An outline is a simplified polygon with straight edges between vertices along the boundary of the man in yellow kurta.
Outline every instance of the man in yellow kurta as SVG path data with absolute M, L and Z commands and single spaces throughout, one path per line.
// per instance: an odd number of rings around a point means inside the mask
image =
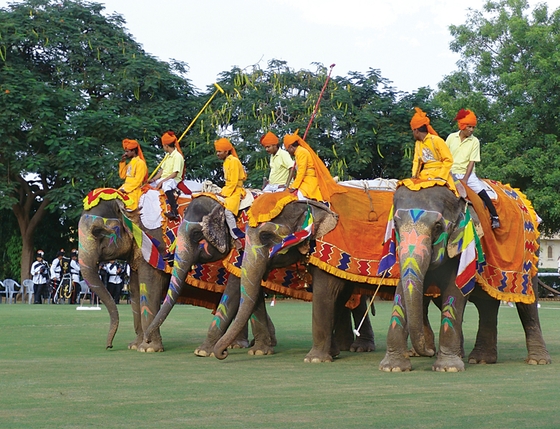
M 458 196 L 451 170 L 453 163 L 453 158 L 449 149 L 444 140 L 438 136 L 437 132 L 431 127 L 429 118 L 420 108 L 416 107 L 416 112 L 410 123 L 413 135 L 416 141 L 412 169 L 412 178 L 427 182 L 434 181 L 443 183 Z M 418 190 L 425 186 L 421 182 L 417 182 Z
M 238 213 L 241 200 L 245 197 L 246 193 L 243 184 L 247 177 L 246 173 L 231 142 L 226 138 L 221 138 L 214 143 L 217 157 L 224 162 L 223 166 L 225 185 L 222 189 L 219 195 L 225 198 L 225 213 L 226 221 L 230 230 L 230 233 L 236 241 L 239 237 L 237 231 L 237 227 L 235 217 Z
M 319 201 L 325 201 L 320 189 L 318 177 L 314 162 L 313 157 L 309 149 L 302 144 L 303 140 L 298 136 L 297 133 L 286 135 L 283 140 L 285 147 L 289 154 L 295 157 L 295 163 L 297 171 L 294 181 L 289 186 L 289 190 L 297 190 L 299 199 L 311 199 Z
M 122 142 L 125 153 L 122 156 L 119 166 L 119 176 L 126 181 L 118 190 L 128 195 L 133 203 L 128 207 L 129 211 L 137 209 L 139 200 L 142 193 L 141 186 L 147 181 L 148 175 L 148 170 L 140 145 L 136 140 L 124 139 Z M 127 165 L 126 161 L 127 159 L 131 160 Z

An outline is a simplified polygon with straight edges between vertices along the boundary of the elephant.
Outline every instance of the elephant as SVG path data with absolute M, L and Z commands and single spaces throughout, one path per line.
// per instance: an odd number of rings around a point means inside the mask
M 141 250 L 136 243 L 132 232 L 124 223 L 125 216 L 140 226 L 139 212 L 127 212 L 121 200 L 102 200 L 95 206 L 83 211 L 79 223 L 79 262 L 82 275 L 93 293 L 97 295 L 108 310 L 110 318 L 110 325 L 105 348 L 111 348 L 119 323 L 119 316 L 116 304 L 100 278 L 98 271 L 99 263 L 115 259 L 126 260 L 131 266 L 130 283 L 130 295 L 136 338 L 127 345 L 129 349 L 143 348 L 144 332 L 159 309 L 161 300 L 169 282 L 169 274 L 153 267 L 143 258 Z M 164 351 L 159 329 L 153 331 L 150 340 L 150 351 Z M 161 230 L 145 230 L 149 234 L 163 243 Z
M 160 352 L 164 350 L 159 328 L 161 321 L 151 324 L 160 308 L 160 304 L 168 289 L 170 274 L 151 266 L 144 258 L 132 235 L 131 229 L 123 224 L 123 216 L 130 218 L 150 235 L 163 244 L 161 229 L 149 230 L 143 228 L 138 212 L 127 212 L 119 199 L 109 201 L 101 200 L 98 205 L 83 212 L 79 224 L 80 250 L 79 254 L 82 276 L 93 292 L 97 294 L 108 310 L 110 317 L 110 327 L 106 347 L 112 349 L 112 342 L 118 328 L 119 318 L 117 307 L 99 277 L 97 268 L 99 262 L 114 259 L 127 260 L 131 267 L 130 294 L 136 337 L 127 347 L 142 352 Z M 201 262 L 209 262 L 223 258 L 231 249 L 231 243 L 226 239 L 218 225 L 213 225 L 212 231 L 223 240 L 220 253 L 213 245 L 206 246 Z M 200 219 L 208 212 L 208 208 L 216 206 L 208 203 L 211 199 L 207 197 L 193 200 L 188 211 L 191 219 Z M 196 290 L 191 286 L 186 286 L 181 292 L 182 297 L 196 296 L 210 305 L 216 300 L 217 293 Z M 247 331 L 243 330 L 233 343 L 233 347 L 248 347 Z M 266 324 L 273 331 L 273 324 L 268 320 Z M 213 345 L 210 337 L 205 342 Z M 255 324 L 262 319 L 257 316 Z M 209 335 L 214 332 L 210 328 Z
M 309 251 L 310 242 L 306 241 L 288 248 L 284 254 L 275 254 L 271 259 L 269 251 L 272 247 L 281 243 L 284 238 L 298 231 L 309 210 L 312 211 L 315 229 L 308 240 L 312 240 L 326 234 L 336 226 L 338 216 L 324 204 L 310 200 L 304 201 L 295 200 L 288 203 L 282 208 L 281 212 L 270 220 L 255 226 L 248 226 L 246 233 L 246 243 L 241 272 L 241 303 L 236 317 L 228 330 L 216 344 L 214 354 L 219 360 L 227 357 L 227 346 L 234 339 L 248 319 L 261 290 L 261 279 L 273 267 L 286 266 L 299 260 Z M 340 348 L 332 335 L 344 331 L 344 326 L 349 326 L 344 321 L 344 306 L 354 290 L 354 283 L 335 276 L 313 265 L 307 265 L 312 277 L 313 302 L 312 315 L 313 346 L 305 358 L 305 362 L 333 362 L 333 357 L 339 354 Z M 358 337 L 356 344 L 349 347 L 355 350 L 365 351 L 374 350 L 373 331 L 370 325 L 365 328 L 372 331 L 369 339 Z M 364 314 L 362 306 L 359 314 L 360 318 Z
M 397 240 L 398 258 L 401 272 L 394 299 L 390 326 L 388 332 L 386 354 L 379 366 L 380 370 L 390 372 L 409 371 L 411 367 L 407 346 L 407 339 L 409 334 L 414 351 L 422 356 L 437 356 L 432 370 L 454 372 L 464 371 L 462 321 L 467 299 L 474 303 L 479 313 L 479 327 L 474 348 L 468 358 L 468 363 L 495 363 L 497 359 L 497 317 L 500 301 L 492 297 L 478 284 L 468 293 L 464 293 L 455 285 L 459 267 L 459 258 L 455 246 L 464 229 L 466 214 L 466 199 L 457 197 L 446 186 L 434 186 L 414 191 L 400 185 L 394 195 L 394 223 Z M 551 362 L 542 334 L 536 303 L 528 304 L 517 302 L 517 310 L 525 332 L 528 351 L 527 362 L 533 364 L 547 364 Z M 432 285 L 437 286 L 441 293 L 439 300 L 441 311 L 441 323 L 439 337 L 439 349 L 437 353 L 433 333 L 427 321 L 427 304 L 425 291 Z M 488 216 L 480 216 L 480 223 L 488 222 Z M 474 203 L 470 193 L 468 198 Z M 526 277 L 530 284 L 530 275 Z M 484 209 L 480 200 L 478 204 Z
M 204 264 L 224 259 L 230 252 L 232 244 L 231 237 L 225 219 L 224 208 L 218 201 L 208 196 L 202 195 L 193 199 L 183 214 L 183 220 L 178 230 L 172 275 L 167 295 L 159 311 L 145 331 L 144 336 L 144 342 L 149 345 L 156 334 L 177 301 L 178 297 L 184 294 L 185 289 L 191 287 L 185 281 L 188 274 L 194 264 Z M 232 317 L 236 314 L 240 298 L 239 277 L 230 273 L 225 290 L 206 338 L 202 345 L 195 350 L 195 355 L 203 357 L 210 356 L 216 342 L 222 335 L 230 324 Z M 260 294 L 253 316 L 251 319 L 254 344 L 247 353 L 254 355 L 265 355 L 272 354 L 276 341 L 274 325 L 266 313 L 266 307 L 264 303 L 264 294 Z M 244 328 L 232 346 L 245 347 L 249 346 L 246 340 L 246 324 Z

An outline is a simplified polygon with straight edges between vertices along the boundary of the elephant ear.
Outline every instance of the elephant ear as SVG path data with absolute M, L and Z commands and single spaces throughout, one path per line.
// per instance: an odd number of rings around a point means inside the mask
M 319 210 L 314 210 L 314 225 L 315 223 L 314 233 L 312 237 L 314 239 L 319 238 L 325 235 L 331 231 L 336 227 L 338 220 L 338 215 L 329 209 L 325 207 L 326 208 L 319 208 Z
M 464 237 L 465 229 L 469 223 L 469 218 L 475 227 L 476 230 L 476 224 L 480 222 L 477 215 L 473 220 L 472 214 L 475 210 L 471 211 L 470 208 L 466 208 L 469 210 L 469 214 L 468 219 L 466 215 L 464 211 L 461 212 L 458 219 L 450 233 L 447 247 L 448 257 L 453 258 L 461 253 L 463 246 Z
M 221 253 L 226 253 L 227 248 L 230 237 L 229 232 L 226 225 L 224 209 L 221 206 L 217 205 L 209 214 L 203 217 L 201 224 L 202 228 L 202 232 L 204 236 L 212 246 L 213 246 Z

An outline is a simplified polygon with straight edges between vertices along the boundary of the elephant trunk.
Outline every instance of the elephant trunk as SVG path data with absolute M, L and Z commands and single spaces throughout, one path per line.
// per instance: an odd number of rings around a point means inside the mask
M 430 249 L 430 241 L 428 235 L 420 242 L 411 243 L 406 241 L 406 234 L 402 234 L 399 246 L 399 262 L 401 266 L 401 279 L 403 291 L 403 296 L 406 312 L 406 316 L 409 334 L 413 348 L 420 356 L 434 356 L 435 351 L 428 347 L 424 333 L 424 308 L 423 304 L 424 288 L 424 280 L 426 272 L 429 267 L 430 257 L 429 252 L 425 249 Z
M 235 339 L 244 328 L 253 312 L 261 290 L 261 281 L 266 271 L 268 259 L 268 249 L 262 247 L 259 249 L 255 248 L 250 250 L 249 239 L 248 236 L 243 259 L 240 283 L 240 305 L 236 316 L 231 325 L 224 335 L 218 340 L 214 348 L 214 355 L 221 360 L 225 359 L 228 355 L 227 348 Z M 260 253 L 266 251 L 266 256 Z
M 97 261 L 86 260 L 80 259 L 79 263 L 83 278 L 90 288 L 91 292 L 96 294 L 107 309 L 110 317 L 110 325 L 106 345 L 107 349 L 114 347 L 112 343 L 119 326 L 119 316 L 117 307 L 113 298 L 101 280 L 98 271 Z
M 149 343 L 154 332 L 159 329 L 163 322 L 164 322 L 175 305 L 185 286 L 185 280 L 190 269 L 195 260 L 195 256 L 188 246 L 184 251 L 177 251 L 175 255 L 173 270 L 172 275 L 167 293 L 163 303 L 160 309 L 144 333 L 144 341 Z

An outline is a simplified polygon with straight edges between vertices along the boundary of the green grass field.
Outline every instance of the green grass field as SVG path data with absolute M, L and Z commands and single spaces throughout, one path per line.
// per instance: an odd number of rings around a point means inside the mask
M 80 428 L 87 427 L 120 428 L 370 428 L 559 428 L 560 390 L 560 302 L 543 302 L 540 314 L 544 335 L 554 364 L 546 366 L 528 366 L 523 361 L 526 355 L 524 334 L 515 309 L 502 305 L 499 318 L 499 362 L 494 365 L 468 365 L 463 373 L 436 373 L 431 370 L 432 358 L 413 358 L 413 371 L 408 373 L 384 373 L 377 370 L 384 353 L 391 302 L 376 303 L 377 315 L 372 320 L 376 334 L 377 352 L 362 354 L 344 352 L 332 364 L 304 364 L 303 359 L 311 345 L 311 304 L 283 299 L 268 309 L 277 331 L 278 345 L 274 356 L 251 357 L 243 350 L 233 350 L 225 361 L 194 356 L 193 351 L 203 340 L 212 317 L 208 310 L 187 306 L 177 306 L 162 327 L 165 353 L 145 354 L 127 350 L 127 345 L 134 337 L 130 306 L 120 305 L 121 323 L 112 350 L 104 350 L 109 319 L 106 311 L 77 311 L 71 305 L 0 305 L 1 342 L 0 351 L 0 428 Z M 477 325 L 476 309 L 470 303 L 466 310 L 464 328 L 467 354 L 472 348 Z M 431 307 L 432 325 L 438 326 L 437 308 Z

